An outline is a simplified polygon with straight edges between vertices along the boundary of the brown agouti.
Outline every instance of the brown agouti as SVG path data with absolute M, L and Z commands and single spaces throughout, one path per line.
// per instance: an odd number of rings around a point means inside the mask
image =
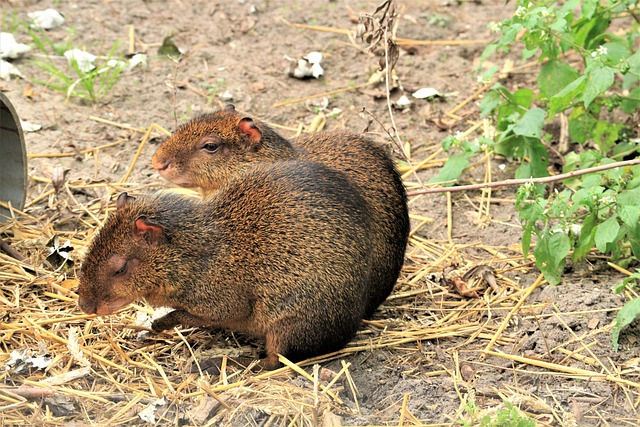
M 199 188 L 206 194 L 212 193 L 236 174 L 258 163 L 280 161 L 294 158 L 322 163 L 345 174 L 366 202 L 367 215 L 370 219 L 373 257 L 372 285 L 367 298 L 366 317 L 370 316 L 392 291 L 402 267 L 410 227 L 405 189 L 391 159 L 384 149 L 366 137 L 349 132 L 337 131 L 305 134 L 291 141 L 284 138 L 264 123 L 237 111 L 233 105 L 228 105 L 225 109 L 200 116 L 183 125 L 159 147 L 153 158 L 153 165 L 167 180 L 181 186 Z
M 366 292 L 371 285 L 372 256 L 367 205 L 344 174 L 317 163 L 292 160 L 270 164 L 259 164 L 239 174 L 220 187 L 219 191 L 205 200 L 170 193 L 139 197 L 122 194 L 117 199 L 117 209 L 110 215 L 90 246 L 79 273 L 79 307 L 88 314 L 108 315 L 142 297 L 153 305 L 174 307 L 174 311 L 155 321 L 151 327 L 158 332 L 179 324 L 197 326 L 211 325 L 263 338 L 266 342 L 266 358 L 260 363 L 268 369 L 279 365 L 277 353 L 296 360 L 337 350 L 346 344 L 355 334 L 365 313 Z

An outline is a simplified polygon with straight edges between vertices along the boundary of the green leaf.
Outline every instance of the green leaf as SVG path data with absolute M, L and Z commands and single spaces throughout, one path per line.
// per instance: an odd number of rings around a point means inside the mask
M 593 129 L 597 121 L 592 115 L 583 108 L 576 106 L 568 117 L 568 130 L 571 137 L 578 143 L 583 143 L 592 138 Z
M 616 198 L 616 200 L 620 205 L 629 206 L 633 206 L 640 210 L 640 190 L 636 189 L 629 189 L 619 193 Z
M 616 317 L 616 321 L 612 331 L 612 342 L 614 351 L 618 352 L 618 342 L 620 333 L 625 326 L 629 325 L 633 321 L 640 316 L 640 298 L 636 298 L 627 302 L 619 311 Z
M 579 77 L 579 72 L 564 61 L 556 59 L 549 61 L 542 66 L 537 80 L 540 91 L 545 97 L 550 98 L 559 92 L 568 85 Z
M 480 103 L 480 107 L 481 117 L 486 117 L 492 114 L 495 109 L 501 104 L 502 98 L 498 90 L 492 90 L 487 93 Z
M 595 228 L 596 220 L 595 215 L 589 215 L 582 224 L 580 235 L 576 243 L 572 257 L 574 262 L 581 262 L 585 260 L 592 247 L 594 246 L 596 227 Z
M 587 0 L 583 2 L 582 9 L 582 15 L 587 18 L 592 18 L 600 1 L 598 0 Z
M 539 139 L 542 137 L 542 130 L 544 123 L 545 115 L 545 111 L 540 108 L 532 108 L 526 112 L 522 118 L 514 125 L 513 132 L 517 135 Z
M 603 59 L 610 65 L 615 66 L 626 58 L 630 56 L 631 52 L 628 48 L 621 43 L 617 42 L 610 42 L 602 45 L 607 49 L 607 53 Z
M 636 270 L 636 272 L 627 277 L 621 282 L 617 284 L 612 287 L 612 291 L 616 294 L 622 293 L 621 292 L 632 282 L 635 284 L 640 278 L 640 272 Z
M 628 114 L 632 114 L 637 111 L 640 107 L 640 85 L 631 91 L 628 98 L 623 99 L 621 103 L 620 107 L 624 112 Z
M 473 153 L 462 153 L 458 154 L 454 154 L 449 157 L 439 173 L 431 178 L 428 182 L 430 183 L 452 181 L 457 180 L 468 166 L 468 160 Z M 443 186 L 452 186 L 455 182 L 448 182 L 443 184 Z
M 159 56 L 165 56 L 170 57 L 179 58 L 181 54 L 181 50 L 178 47 L 173 40 L 171 36 L 164 37 L 164 39 L 161 46 L 159 47 L 157 52 Z
M 640 50 L 638 50 L 632 55 L 627 58 L 629 66 L 629 68 L 628 72 L 629 72 L 636 75 L 640 75 Z
M 520 143 L 521 149 L 523 152 L 522 157 L 525 161 L 515 170 L 515 177 L 519 179 L 524 179 L 532 177 L 539 177 L 548 176 L 547 166 L 549 158 L 546 146 L 537 139 L 523 137 L 515 139 Z
M 523 231 L 522 240 L 522 247 L 524 259 L 527 260 L 528 254 L 530 250 L 531 244 L 532 230 L 529 228 Z
M 599 13 L 594 19 L 588 19 L 582 18 L 576 21 L 574 27 L 574 42 L 588 50 L 595 50 L 601 43 L 601 36 L 607 29 L 610 25 L 611 21 L 611 16 L 607 13 Z
M 576 96 L 580 94 L 583 90 L 586 82 L 586 76 L 582 75 L 566 86 L 558 93 L 550 98 L 550 106 L 549 117 L 552 117 L 559 112 L 564 110 L 570 106 Z
M 589 104 L 599 95 L 603 93 L 611 87 L 614 81 L 614 74 L 611 68 L 607 67 L 597 67 L 590 72 L 586 74 L 587 81 L 585 85 L 583 94 L 582 95 L 582 99 L 585 105 L 585 108 L 588 108 Z
M 536 264 L 541 271 L 548 282 L 553 285 L 560 283 L 562 273 L 566 262 L 566 258 L 571 248 L 570 238 L 563 232 L 547 232 L 539 240 L 534 251 L 534 255 L 536 259 Z
M 628 240 L 632 250 L 633 255 L 638 259 L 640 259 L 640 227 L 637 223 L 634 228 L 630 226 L 626 236 Z
M 602 153 L 609 153 L 610 151 L 616 144 L 621 131 L 624 125 L 616 123 L 612 123 L 607 121 L 597 121 L 597 122 L 593 131 L 593 139 Z
M 615 241 L 617 236 L 620 229 L 620 226 L 617 219 L 617 215 L 613 215 L 597 227 L 595 234 L 595 242 L 596 246 L 601 253 L 606 253 L 607 249 L 607 245 Z
M 510 96 L 510 100 L 516 104 L 526 108 L 530 107 L 533 97 L 533 90 L 524 88 L 526 89 L 520 89 L 515 92 Z

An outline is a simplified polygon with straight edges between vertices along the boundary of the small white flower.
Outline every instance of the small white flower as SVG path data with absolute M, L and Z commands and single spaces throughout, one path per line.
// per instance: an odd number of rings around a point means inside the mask
M 531 3 L 530 1 L 527 6 L 527 8 L 531 8 L 533 5 L 532 1 Z
M 611 197 L 607 196 L 600 198 L 600 202 L 604 204 L 610 204 L 614 201 L 613 200 Z
M 501 22 L 497 22 L 493 21 L 489 23 L 489 26 L 488 26 L 491 33 L 496 33 L 500 32 L 502 25 L 502 23 Z
M 578 237 L 580 237 L 582 228 L 582 225 L 578 224 L 572 224 L 571 223 L 570 228 L 571 233 Z
M 520 18 L 524 17 L 527 11 L 527 10 L 525 7 L 521 6 L 519 6 L 516 10 L 514 15 L 519 18 Z
M 608 53 L 608 49 L 604 45 L 600 45 L 597 49 L 598 54 L 601 55 L 607 55 Z
M 70 65 L 75 61 L 79 69 L 82 73 L 86 73 L 96 68 L 94 64 L 96 56 L 85 51 L 78 49 L 73 49 L 65 52 L 64 51 L 64 55 L 67 59 Z
M 541 15 L 546 18 L 550 16 L 550 11 L 549 13 L 548 9 L 544 8 L 541 11 Z
M 459 131 L 457 131 L 455 135 L 455 137 L 458 141 L 462 141 L 466 140 L 466 138 L 463 132 Z

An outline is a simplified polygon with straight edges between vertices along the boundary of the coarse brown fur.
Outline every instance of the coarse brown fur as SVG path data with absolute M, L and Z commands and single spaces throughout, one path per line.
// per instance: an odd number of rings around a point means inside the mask
M 368 291 L 366 317 L 370 316 L 392 291 L 402 267 L 410 227 L 405 189 L 391 159 L 383 148 L 364 136 L 344 131 L 336 131 L 305 134 L 291 141 L 287 140 L 261 121 L 249 117 L 229 105 L 224 109 L 195 118 L 183 125 L 159 147 L 153 158 L 154 167 L 169 181 L 182 186 L 199 188 L 206 194 L 214 193 L 224 183 L 243 170 L 261 162 L 276 162 L 294 158 L 322 163 L 345 174 L 365 201 L 370 222 L 373 257 L 373 277 L 371 287 Z
M 176 309 L 151 325 L 158 332 L 179 324 L 197 326 L 211 325 L 260 337 L 266 339 L 266 358 L 261 362 L 264 367 L 273 368 L 278 365 L 278 353 L 296 360 L 336 350 L 345 345 L 355 334 L 365 313 L 365 296 L 371 280 L 372 253 L 365 203 L 342 173 L 332 170 L 319 163 L 293 161 L 256 165 L 222 185 L 217 193 L 203 201 L 170 193 L 134 198 L 123 192 L 117 200 L 118 209 L 111 214 L 92 243 L 80 270 L 79 305 L 84 312 L 103 315 L 111 313 L 142 297 L 152 304 L 172 307 Z

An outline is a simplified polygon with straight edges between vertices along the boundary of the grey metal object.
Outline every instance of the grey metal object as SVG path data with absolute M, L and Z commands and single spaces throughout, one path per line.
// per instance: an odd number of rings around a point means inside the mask
M 27 186 L 27 158 L 23 132 L 18 115 L 9 100 L 4 93 L 0 92 L 0 201 L 5 203 L 10 202 L 13 207 L 21 210 L 24 208 Z M 8 210 L 0 205 L 0 221 L 4 221 L 6 217 L 10 215 Z

